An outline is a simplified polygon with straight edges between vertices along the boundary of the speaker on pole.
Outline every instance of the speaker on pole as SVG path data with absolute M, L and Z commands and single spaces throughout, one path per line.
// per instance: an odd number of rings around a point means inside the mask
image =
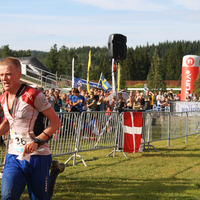
M 108 45 L 108 54 L 109 58 L 114 58 L 116 60 L 121 60 L 126 58 L 127 46 L 126 44 L 127 40 L 126 36 L 125 36 L 121 34 L 112 34 L 109 36 Z

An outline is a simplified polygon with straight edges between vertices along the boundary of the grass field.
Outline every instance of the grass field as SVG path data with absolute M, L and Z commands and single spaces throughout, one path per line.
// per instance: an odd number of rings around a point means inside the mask
M 106 157 L 113 149 L 107 149 L 88 152 L 81 152 L 80 154 L 85 160 L 88 166 L 86 167 L 77 159 L 78 164 L 76 166 L 72 166 L 72 160 L 63 173 L 60 174 L 57 180 L 53 200 L 72 200 L 76 199 L 83 200 L 161 200 L 200 200 L 200 137 L 195 140 L 195 136 L 190 136 L 186 145 L 185 139 L 179 139 L 171 141 L 171 147 L 167 149 L 167 141 L 162 141 L 151 143 L 160 151 L 156 153 L 153 149 L 148 152 L 132 154 L 127 154 L 129 159 L 125 158 L 121 152 L 117 152 L 115 158 L 111 157 Z M 66 161 L 70 157 L 68 156 L 67 156 L 53 158 L 62 162 Z M 28 200 L 27 190 L 25 191 L 21 198 L 23 200 Z

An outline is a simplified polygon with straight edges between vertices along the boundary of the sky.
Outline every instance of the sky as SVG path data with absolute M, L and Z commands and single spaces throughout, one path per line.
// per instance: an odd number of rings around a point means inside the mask
M 0 0 L 0 47 L 7 45 L 13 50 L 32 50 L 49 51 L 54 44 L 57 44 L 58 49 L 64 45 L 69 48 L 75 48 L 84 46 L 103 47 L 107 47 L 108 43 L 108 39 L 111 34 L 124 34 L 127 38 L 127 47 L 143 46 L 161 43 L 167 41 L 171 42 L 180 40 L 189 41 L 200 40 L 200 0 L 110 0 L 35 0 L 31 1 L 27 0 Z

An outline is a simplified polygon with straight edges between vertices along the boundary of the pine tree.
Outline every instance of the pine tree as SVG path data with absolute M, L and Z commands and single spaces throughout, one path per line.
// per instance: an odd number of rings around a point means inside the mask
M 51 72 L 52 73 L 56 74 L 58 69 L 58 53 L 57 46 L 55 43 L 53 47 L 51 47 L 50 51 L 47 55 L 46 63 L 45 64 L 46 66 Z
M 63 46 L 59 49 L 58 60 L 58 67 L 57 69 L 58 75 L 66 75 L 67 63 L 67 53 L 68 49 L 64 46 Z
M 182 59 L 184 55 L 183 50 L 182 44 L 180 43 L 179 42 L 178 47 L 175 60 L 176 65 L 175 72 L 175 77 L 174 75 L 175 80 L 179 80 L 181 78 L 182 64 Z
M 175 80 L 175 70 L 176 66 L 175 61 L 175 55 L 174 57 L 175 53 L 174 48 L 173 49 L 172 45 L 168 51 L 167 56 L 166 71 L 165 69 L 166 73 L 165 79 L 168 80 Z
M 196 95 L 199 97 L 200 97 L 200 73 L 199 73 L 194 83 L 194 87 Z
M 121 62 L 122 63 L 121 66 L 122 66 L 121 69 L 121 75 L 123 78 L 123 80 L 136 80 L 137 78 L 137 74 L 135 72 L 136 69 L 135 66 L 134 56 L 133 58 L 134 51 L 133 48 L 128 48 L 127 53 L 126 59 Z
M 166 86 L 161 75 L 160 68 L 160 59 L 158 55 L 157 49 L 156 48 L 152 59 L 152 60 L 149 72 L 147 76 L 147 88 L 148 86 L 149 90 L 153 91 L 157 91 L 158 92 L 160 90 L 164 91 L 166 90 Z

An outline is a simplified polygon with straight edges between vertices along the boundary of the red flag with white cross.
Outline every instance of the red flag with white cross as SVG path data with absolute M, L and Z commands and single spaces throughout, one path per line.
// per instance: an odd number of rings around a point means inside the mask
M 142 133 L 142 122 L 143 124 L 142 116 L 142 112 L 124 112 L 123 118 L 123 130 L 124 140 L 123 151 L 126 152 L 132 153 L 134 152 L 138 152 L 141 143 Z

